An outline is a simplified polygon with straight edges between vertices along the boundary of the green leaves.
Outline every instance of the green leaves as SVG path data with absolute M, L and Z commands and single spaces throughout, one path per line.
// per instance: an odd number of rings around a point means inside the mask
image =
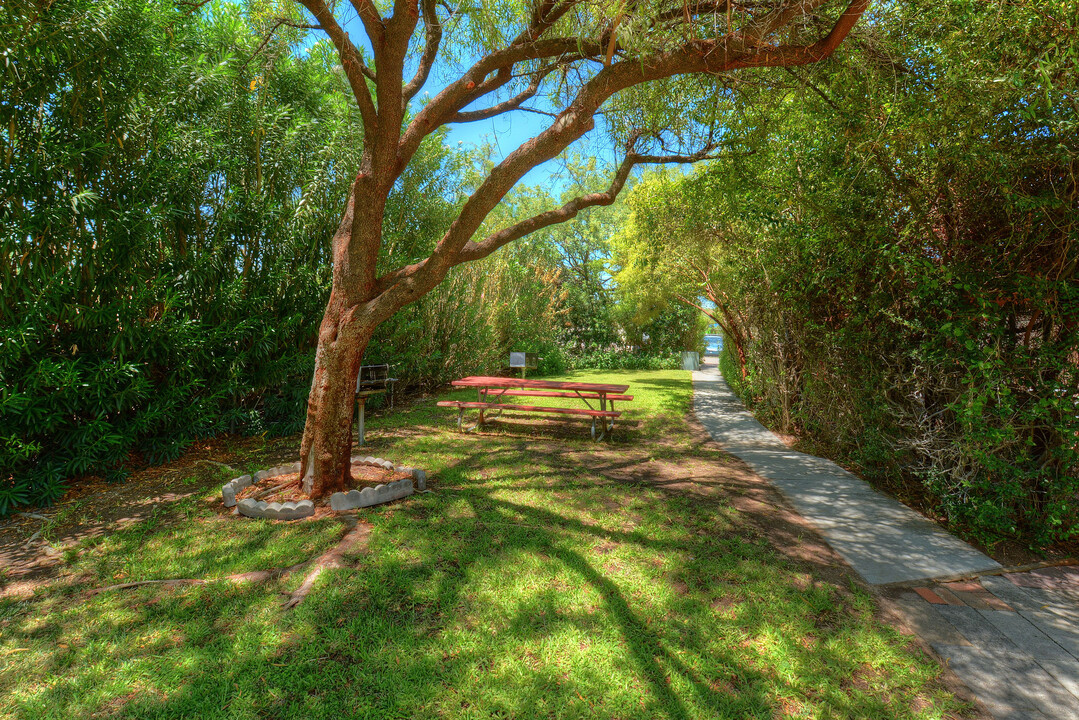
M 302 50 L 297 29 L 280 27 L 264 46 L 265 32 L 296 5 L 274 1 L 246 5 L 215 1 L 196 14 L 165 0 L 55 0 L 43 11 L 37 4 L 7 3 L 0 10 L 0 48 L 5 48 L 0 99 L 0 515 L 24 503 L 50 502 L 83 475 L 118 479 L 131 467 L 174 459 L 194 441 L 221 433 L 293 433 L 303 428 L 318 321 L 330 290 L 331 240 L 363 146 L 354 102 L 324 41 Z M 509 249 L 479 265 L 454 272 L 449 283 L 384 324 L 370 347 L 370 360 L 393 362 L 402 386 L 430 387 L 479 368 L 496 371 L 517 343 L 551 344 L 557 293 L 552 267 Z M 442 131 L 426 140 L 389 200 L 382 267 L 393 267 L 425 257 L 454 215 L 459 186 L 473 158 L 446 148 Z
M 1076 537 L 1075 499 L 1079 493 L 1079 373 L 1074 356 L 1079 343 L 1074 169 L 1079 155 L 1073 132 L 1078 111 L 1073 95 L 1079 8 L 1064 4 L 950 2 L 882 7 L 871 28 L 829 71 L 787 73 L 787 101 L 773 103 L 769 141 L 752 156 L 711 165 L 673 183 L 643 182 L 633 196 L 635 224 L 622 233 L 645 292 L 664 292 L 681 282 L 700 295 L 711 284 L 749 331 L 747 377 L 743 380 L 734 356 L 724 358 L 727 376 L 759 413 L 784 429 L 790 429 L 904 497 L 913 497 L 987 543 L 1011 536 L 1038 546 Z M 780 92 L 776 76 L 762 73 L 759 80 Z M 706 268 L 707 279 L 689 270 L 694 265 Z
M 291 388 L 309 386 L 310 344 L 328 285 L 327 244 L 348 184 L 332 167 L 351 163 L 358 143 L 348 129 L 348 106 L 330 69 L 271 47 L 254 57 L 262 38 L 235 4 L 214 5 L 206 15 L 192 15 L 164 2 L 58 0 L 31 23 L 18 22 L 23 5 L 4 5 L 0 45 L 8 50 L 0 117 L 0 281 L 0 514 L 21 503 L 52 501 L 69 478 L 92 474 L 115 479 L 132 460 L 156 462 L 175 456 L 194 440 L 226 430 L 294 429 L 303 398 Z M 251 76 L 260 78 L 260 95 L 252 100 L 246 89 Z M 297 213 L 301 196 L 318 206 Z

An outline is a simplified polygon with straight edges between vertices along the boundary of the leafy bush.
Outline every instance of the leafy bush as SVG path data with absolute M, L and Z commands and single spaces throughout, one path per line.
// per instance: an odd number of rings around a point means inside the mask
M 567 356 L 567 369 L 572 370 L 592 369 L 597 370 L 673 370 L 681 369 L 681 353 L 645 354 L 612 350 L 591 350 L 593 351 Z
M 319 322 L 330 288 L 330 242 L 352 178 L 338 168 L 353 167 L 362 142 L 332 51 L 321 41 L 298 53 L 302 32 L 280 26 L 264 46 L 268 28 L 256 8 L 218 2 L 195 14 L 164 0 L 57 0 L 47 6 L 14 2 L 0 8 L 0 47 L 8 47 L 0 106 L 0 396 L 0 516 L 19 505 L 53 502 L 70 479 L 90 475 L 121 479 L 134 463 L 169 461 L 194 441 L 221 433 L 292 433 L 302 429 Z M 486 262 L 457 269 L 443 285 L 380 327 L 364 361 L 393 363 L 404 387 L 434 387 L 481 361 L 495 367 L 514 344 L 550 340 L 556 293 L 549 268 L 504 251 Z M 390 200 L 386 264 L 399 263 L 438 238 L 452 210 L 447 189 L 471 158 L 451 154 L 439 134 L 424 143 Z
M 744 339 L 745 378 L 730 336 L 721 363 L 729 382 L 764 421 L 811 440 L 815 447 L 903 498 L 916 501 L 986 544 L 1013 537 L 1038 547 L 1079 538 L 1079 301 L 1076 196 L 1079 115 L 1064 78 L 1073 73 L 1079 20 L 1072 3 L 992 6 L 962 1 L 889 8 L 877 18 L 871 34 L 840 49 L 848 73 L 822 74 L 770 118 L 771 142 L 736 162 L 724 162 L 668 183 L 640 183 L 654 193 L 637 217 L 651 223 L 634 238 L 649 250 L 677 237 L 676 247 L 691 259 L 679 283 L 707 291 L 721 309 L 717 316 Z M 760 75 L 762 85 L 787 83 L 790 75 Z
M 722 346 L 718 356 L 718 365 L 720 372 L 729 386 L 740 396 L 744 396 L 747 388 L 743 380 L 734 345 L 727 337 L 723 336 Z

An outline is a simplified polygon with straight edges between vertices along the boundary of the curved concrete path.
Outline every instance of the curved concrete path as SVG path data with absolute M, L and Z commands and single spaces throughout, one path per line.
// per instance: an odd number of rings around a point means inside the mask
M 830 461 L 790 450 L 747 412 L 713 366 L 693 374 L 695 411 L 699 420 L 724 448 L 750 465 L 752 469 L 773 483 L 869 584 L 921 581 L 922 587 L 882 589 L 882 597 L 957 675 L 997 720 L 1079 720 L 1079 566 L 981 577 L 959 582 L 935 582 L 929 579 L 1001 569 L 994 561 L 895 500 L 880 493 Z
M 875 489 L 829 460 L 790 450 L 777 436 L 759 423 L 744 407 L 713 365 L 693 373 L 695 413 L 712 437 L 728 451 L 748 464 L 755 472 L 772 482 L 867 582 L 876 585 L 972 573 L 999 568 L 999 564 L 914 511 Z

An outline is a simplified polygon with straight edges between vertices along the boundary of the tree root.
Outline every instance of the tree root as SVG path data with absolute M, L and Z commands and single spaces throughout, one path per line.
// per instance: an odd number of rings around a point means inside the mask
M 237 584 L 251 582 L 265 582 L 275 579 L 304 568 L 309 562 L 305 562 L 285 568 L 278 568 L 238 573 L 216 578 L 203 579 L 197 578 L 178 578 L 159 580 L 149 580 L 124 583 L 89 590 L 87 594 L 91 596 L 110 591 L 128 589 L 148 585 L 178 586 L 183 585 L 201 585 L 219 582 L 232 582 Z
M 350 517 L 354 525 L 338 544 L 312 562 L 312 567 L 301 584 L 282 604 L 282 608 L 287 610 L 296 607 L 307 597 L 313 587 L 316 580 L 323 570 L 344 567 L 344 555 L 363 549 L 366 545 L 370 535 L 370 525 L 360 524 Z
M 216 578 L 178 578 L 127 582 L 89 590 L 86 594 L 92 596 L 111 591 L 124 590 L 149 585 L 179 586 L 190 585 L 204 585 L 218 582 L 249 583 L 258 583 L 272 581 L 302 570 L 310 568 L 299 587 L 287 596 L 281 607 L 286 610 L 296 607 L 308 596 L 322 570 L 345 567 L 344 558 L 346 554 L 358 552 L 365 547 L 370 535 L 370 525 L 359 524 L 355 518 L 342 517 L 349 529 L 339 542 L 319 557 L 287 567 L 238 573 Z

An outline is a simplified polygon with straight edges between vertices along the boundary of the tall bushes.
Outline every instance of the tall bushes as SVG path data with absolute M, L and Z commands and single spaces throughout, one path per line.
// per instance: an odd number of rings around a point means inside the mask
M 1079 57 L 1079 9 L 1068 3 L 972 3 L 955 1 L 883 7 L 839 61 L 847 70 L 831 79 L 806 73 L 760 74 L 760 83 L 799 99 L 772 114 L 771 139 L 751 156 L 715 165 L 678 185 L 690 210 L 672 225 L 707 251 L 710 281 L 723 290 L 720 300 L 747 339 L 747 371 L 726 374 L 747 401 L 778 426 L 799 428 L 825 451 L 852 464 L 902 496 L 918 498 L 984 541 L 1013 536 L 1040 545 L 1079 536 L 1079 170 L 1077 68 Z M 725 368 L 737 369 L 737 357 L 726 356 Z
M 5 51 L 0 76 L 0 515 L 21 504 L 52 501 L 71 478 L 92 474 L 119 478 L 135 463 L 173 458 L 194 440 L 222 432 L 293 432 L 302 427 L 317 326 L 329 289 L 329 243 L 351 178 L 342 175 L 362 146 L 349 115 L 355 111 L 331 50 L 285 25 L 268 34 L 282 8 L 218 2 L 197 11 L 162 0 L 58 0 L 47 5 L 16 0 L 0 9 L 0 45 Z M 383 327 L 368 352 L 372 359 L 400 363 L 405 383 L 431 386 L 460 370 L 465 351 L 494 356 L 520 337 L 546 338 L 552 330 L 549 270 L 504 256 L 457 274 L 451 282 Z M 404 256 L 438 235 L 457 197 L 454 181 L 468 158 L 448 151 L 440 137 L 433 137 L 391 201 L 393 252 Z M 516 321 L 501 301 L 513 297 L 532 324 Z

